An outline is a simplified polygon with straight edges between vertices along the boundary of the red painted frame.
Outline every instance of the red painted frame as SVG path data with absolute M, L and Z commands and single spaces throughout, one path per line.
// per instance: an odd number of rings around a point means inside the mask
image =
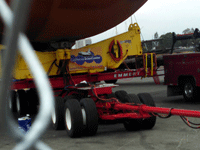
M 145 77 L 145 70 L 144 68 L 140 68 L 140 69 L 129 70 L 121 71 L 118 70 L 114 72 L 104 73 L 94 73 L 82 75 L 76 75 L 78 74 L 72 75 L 68 81 L 68 85 L 64 83 L 64 78 L 62 77 L 49 77 L 49 80 L 51 85 L 53 89 L 56 89 L 63 88 L 69 85 L 73 85 L 78 84 L 82 81 L 92 82 L 96 82 L 108 80 L 124 79 L 128 78 L 139 77 Z M 28 88 L 35 88 L 34 82 L 33 79 L 27 79 L 25 80 L 21 80 L 13 82 L 13 84 L 12 89 L 16 89 L 16 90 Z M 151 72 L 148 68 L 147 77 L 151 77 Z M 158 76 L 155 69 L 153 71 L 154 76 Z
M 151 107 L 144 104 L 140 105 L 135 105 L 127 103 L 120 103 L 117 99 L 112 101 L 108 101 L 105 99 L 105 95 L 113 93 L 112 92 L 112 88 L 115 87 L 111 85 L 109 86 L 102 87 L 100 86 L 95 88 L 95 96 L 94 93 L 91 87 L 81 87 L 71 86 L 67 87 L 72 90 L 83 90 L 88 91 L 88 95 L 90 95 L 96 103 L 97 110 L 99 115 L 99 118 L 103 120 L 107 120 L 128 119 L 142 119 L 149 118 L 152 116 L 148 113 L 158 113 L 167 114 L 171 113 L 173 115 L 183 116 L 194 117 L 200 117 L 200 111 L 187 110 L 179 109 L 164 108 L 158 107 Z M 58 91 L 62 88 L 66 86 L 63 81 L 62 77 L 57 77 L 52 78 L 49 78 L 50 82 L 53 87 L 54 91 Z M 17 81 L 13 86 L 13 88 L 35 88 L 35 86 L 33 82 L 33 80 L 25 80 L 21 81 Z M 79 81 L 84 79 L 91 78 L 91 76 L 87 75 L 80 75 L 79 78 L 74 78 L 74 81 Z M 116 74 L 116 72 L 114 73 L 102 73 L 99 77 L 103 79 L 103 74 L 112 75 Z M 123 72 L 119 72 L 122 73 L 133 73 L 133 71 L 125 71 Z M 100 99 L 99 101 L 97 97 L 96 98 L 97 95 Z M 138 72 L 141 73 L 143 72 Z

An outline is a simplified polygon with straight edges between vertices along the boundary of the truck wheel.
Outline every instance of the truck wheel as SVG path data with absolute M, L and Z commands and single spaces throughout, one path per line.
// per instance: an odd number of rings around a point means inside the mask
M 65 104 L 67 100 L 72 99 L 77 99 L 75 95 L 68 95 L 64 97 L 64 102 Z
M 96 134 L 98 127 L 98 115 L 96 105 L 94 101 L 92 100 L 94 99 L 88 98 L 83 98 L 83 100 L 82 98 L 80 102 L 82 113 L 83 119 L 84 131 L 85 135 L 90 135 L 88 136 L 94 135 Z
M 183 89 L 183 95 L 185 100 L 187 101 L 191 101 L 195 100 L 195 99 L 197 96 L 197 89 L 194 83 L 195 82 L 190 81 L 192 80 L 187 80 L 187 82 L 185 82 Z
M 28 105 L 27 98 L 28 100 L 27 95 L 27 93 L 23 90 L 18 90 L 16 94 L 16 107 L 18 115 L 22 116 L 20 115 L 26 115 L 27 113 Z
M 108 99 L 113 98 L 117 98 L 115 94 L 116 93 L 111 93 L 113 94 L 107 94 L 106 97 Z
M 148 106 L 156 106 L 153 99 L 149 93 L 140 93 L 137 95 L 142 103 L 147 105 Z M 142 125 L 143 129 L 151 129 L 155 126 L 156 120 L 156 116 L 151 115 L 153 116 L 147 119 L 145 119 L 142 121 Z
M 111 83 L 115 84 L 117 82 L 117 78 L 116 80 L 105 80 L 105 83 L 109 83 L 107 84 Z
M 9 107 L 12 113 L 13 112 L 17 112 L 16 103 L 16 92 L 15 91 L 11 91 L 11 96 L 9 98 Z
M 127 96 L 127 92 L 123 90 L 118 90 L 120 91 L 116 91 L 115 94 L 117 98 L 118 98 L 121 103 L 124 103 L 128 101 L 126 100 L 125 99 L 126 94 Z
M 141 102 L 137 95 L 133 94 L 127 94 L 124 99 L 125 99 L 126 102 L 130 103 L 141 104 Z
M 141 129 L 142 121 L 142 119 L 129 119 L 125 121 L 124 124 L 125 129 L 129 131 L 136 131 Z M 140 103 L 139 104 L 141 103 L 138 97 L 134 94 L 127 94 L 125 99 L 127 103 L 132 103 L 136 104 Z
M 83 118 L 82 113 L 81 106 L 78 100 L 74 99 L 70 99 L 66 101 L 65 106 L 65 122 L 66 130 L 69 136 L 72 137 L 80 137 L 82 135 L 83 129 Z
M 64 99 L 61 97 L 55 97 L 55 106 L 53 111 L 52 112 L 52 121 L 53 129 L 57 130 L 61 130 L 65 129 L 64 114 Z
M 77 99 L 79 101 L 83 98 L 87 97 L 84 95 L 84 96 L 80 94 L 82 93 L 76 93 L 75 95 L 75 93 L 71 95 L 66 95 L 64 98 L 64 102 L 65 102 L 69 99 Z
M 30 114 L 36 114 L 37 112 L 37 106 L 39 102 L 39 98 L 36 91 L 32 89 L 28 91 L 27 90 L 27 94 L 29 107 L 28 109 L 29 109 Z

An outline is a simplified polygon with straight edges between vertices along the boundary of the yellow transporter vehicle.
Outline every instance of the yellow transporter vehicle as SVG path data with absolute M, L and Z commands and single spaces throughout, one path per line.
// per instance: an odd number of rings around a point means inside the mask
M 55 76 L 63 74 L 63 70 L 71 74 L 88 73 L 93 73 L 104 72 L 110 69 L 117 69 L 123 62 L 128 56 L 140 56 L 143 54 L 141 45 L 140 34 L 140 29 L 137 23 L 130 25 L 127 32 L 108 39 L 95 44 L 92 44 L 82 48 L 78 49 L 59 49 L 55 51 L 49 52 L 42 52 L 36 51 L 36 53 L 45 70 L 48 74 L 48 76 Z M 18 55 L 16 59 L 16 64 L 13 76 L 13 78 L 18 80 L 25 79 L 31 79 L 32 77 L 26 64 L 21 55 Z
M 55 106 L 53 111 L 52 109 L 52 120 L 53 128 L 57 130 L 66 128 L 69 137 L 79 137 L 83 135 L 95 135 L 98 129 L 98 123 L 123 123 L 126 130 L 130 131 L 144 129 L 152 129 L 156 122 L 156 116 L 162 117 L 157 113 L 167 114 L 166 119 L 172 115 L 188 116 L 189 117 L 200 117 L 200 112 L 196 111 L 170 108 L 162 108 L 156 107 L 153 99 L 150 94 L 146 93 L 132 94 L 128 94 L 122 90 L 112 93 L 112 87 L 117 86 L 113 84 L 91 84 L 86 82 L 91 81 L 93 82 L 105 80 L 107 78 L 112 79 L 129 78 L 135 76 L 154 76 L 156 69 L 156 59 L 154 59 L 153 54 L 142 54 L 142 49 L 140 39 L 140 30 L 137 24 L 129 25 L 129 30 L 128 32 L 98 43 L 87 46 L 83 48 L 74 50 L 66 49 L 59 49 L 54 52 L 36 52 L 48 76 L 55 93 L 59 92 L 55 99 Z M 24 61 L 20 55 L 18 55 L 13 77 L 18 81 L 14 81 L 13 88 L 16 92 L 14 90 L 11 105 L 12 111 L 16 111 L 20 114 L 33 113 L 37 110 L 37 96 L 31 75 Z M 143 67 L 135 70 L 130 69 L 132 58 L 141 56 Z M 121 68 L 122 63 L 128 59 L 130 63 L 126 70 L 126 68 Z M 135 62 L 136 68 L 142 64 Z M 29 90 L 21 90 L 29 87 Z M 147 64 L 150 60 L 150 65 Z M 88 81 L 81 83 L 84 80 Z M 186 117 L 181 118 L 186 120 Z
M 40 50 L 35 51 L 42 65 L 48 76 L 53 89 L 57 93 L 60 89 L 64 89 L 66 86 L 79 84 L 81 81 L 85 80 L 88 82 L 96 82 L 104 80 L 108 83 L 115 83 L 117 79 L 128 78 L 138 76 L 146 77 L 147 76 L 153 76 L 155 72 L 156 64 L 155 66 L 156 61 L 153 57 L 153 54 L 151 54 L 151 62 L 149 75 L 148 73 L 147 54 L 143 55 L 141 42 L 140 37 L 140 29 L 137 23 L 130 25 L 127 32 L 97 43 L 89 45 L 79 49 L 60 49 L 53 51 L 40 52 Z M 15 100 L 18 95 L 17 101 L 18 100 L 17 104 L 21 105 L 16 108 L 16 102 L 13 102 L 13 111 L 17 110 L 19 114 L 23 114 L 32 109 L 33 113 L 37 108 L 38 102 L 31 99 L 37 99 L 36 94 L 35 87 L 32 78 L 33 78 L 24 60 L 19 53 L 16 58 L 16 62 L 13 74 L 13 78 L 15 81 L 13 85 L 13 89 L 18 92 L 13 92 L 14 98 Z M 137 68 L 138 64 L 131 62 L 135 57 L 140 58 L 139 65 L 144 64 L 139 69 L 131 70 L 133 67 Z M 0 47 L 1 51 L 1 59 L 3 56 L 3 48 L 2 44 Z M 128 65 L 125 61 L 131 61 Z M 28 106 L 28 105 L 32 107 L 29 110 Z M 26 91 L 23 89 L 28 89 Z M 62 92 L 60 95 L 62 96 Z M 28 109 L 24 109 L 27 107 Z
M 126 101 L 120 101 L 128 94 L 124 91 L 119 91 L 114 95 L 118 96 L 118 100 L 112 94 L 112 87 L 117 86 L 113 84 L 91 84 L 91 82 L 105 81 L 114 82 L 119 79 L 134 77 L 139 77 L 154 76 L 156 69 L 156 60 L 152 54 L 143 54 L 140 36 L 140 29 L 137 23 L 130 25 L 127 32 L 108 39 L 95 44 L 92 44 L 79 49 L 59 49 L 55 51 L 47 52 L 35 51 L 41 63 L 49 78 L 52 87 L 55 93 L 55 110 L 52 114 L 52 121 L 54 129 L 63 129 L 65 125 L 69 136 L 74 137 L 82 134 L 83 126 L 83 121 L 93 126 L 86 128 L 88 134 L 93 135 L 96 133 L 98 125 L 98 119 L 105 120 L 103 121 L 109 120 L 113 121 L 113 119 L 117 121 L 123 118 L 126 119 L 130 119 L 130 111 L 126 111 L 126 109 L 130 109 L 126 104 L 122 104 Z M 13 74 L 13 78 L 15 81 L 13 84 L 13 93 L 11 101 L 11 108 L 14 113 L 16 111 L 19 115 L 29 114 L 33 114 L 37 112 L 39 102 L 38 99 L 36 89 L 32 78 L 33 78 L 25 62 L 19 53 L 16 58 L 16 63 Z M 64 119 L 68 116 L 74 120 L 78 119 L 75 126 L 80 127 L 80 132 L 72 127 L 74 123 L 70 122 L 70 118 L 65 124 Z M 140 101 L 133 101 L 138 99 L 136 95 L 131 95 L 126 102 L 137 103 Z M 84 118 L 84 114 L 89 115 L 91 120 L 86 122 L 86 118 Z M 155 119 L 153 116 L 153 121 L 151 125 L 147 128 L 152 128 L 155 123 Z M 132 119 L 139 116 L 137 114 L 133 113 Z M 1 46 L 1 56 L 3 56 L 3 46 Z M 126 130 L 133 127 L 125 125 Z M 64 108 L 67 107 L 67 111 L 64 115 Z M 72 116 L 66 114 L 71 111 Z M 146 115 L 146 119 L 152 116 Z M 79 113 L 72 114 L 74 111 Z M 139 62 L 132 60 L 138 60 L 139 57 Z M 151 62 L 149 66 L 147 62 Z M 138 70 L 136 66 L 140 66 Z M 150 60 L 147 56 L 150 55 Z M 85 80 L 87 82 L 80 82 Z M 112 107 L 116 105 L 118 107 Z

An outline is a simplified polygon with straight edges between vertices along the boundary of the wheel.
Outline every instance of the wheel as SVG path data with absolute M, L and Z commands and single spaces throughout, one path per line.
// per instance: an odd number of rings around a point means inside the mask
M 137 95 L 133 94 L 127 94 L 124 98 L 125 101 L 129 103 L 141 104 L 141 102 Z
M 28 107 L 30 115 L 31 114 L 36 114 L 38 110 L 37 111 L 37 106 L 39 102 L 39 98 L 37 93 L 38 92 L 32 89 L 28 91 L 27 90 L 28 103 L 29 107 Z
M 66 130 L 69 136 L 72 137 L 80 137 L 82 135 L 83 131 L 83 119 L 81 107 L 80 102 L 79 104 L 78 100 L 74 99 L 68 99 L 65 104 L 65 122 Z
M 82 93 L 75 93 L 77 94 L 73 93 L 72 95 L 66 95 L 64 98 L 64 102 L 65 102 L 69 99 L 77 99 L 79 101 L 83 98 L 87 97 L 88 95 L 88 93 L 84 92 L 84 94 Z
M 67 100 L 72 99 L 77 99 L 78 96 L 76 95 L 68 95 L 64 97 L 64 104 Z
M 125 99 L 126 94 L 127 96 L 127 92 L 123 90 L 118 90 L 120 91 L 116 91 L 115 94 L 117 98 L 118 98 L 120 102 L 124 103 L 128 101 L 126 100 Z
M 28 111 L 28 105 L 27 98 L 28 100 L 27 93 L 23 90 L 18 90 L 16 94 L 16 107 L 18 115 L 22 116 L 20 115 L 26 115 Z
M 83 119 L 84 131 L 85 135 L 95 135 L 97 131 L 98 127 L 98 115 L 96 105 L 94 101 L 92 100 L 94 99 L 88 98 L 83 98 L 83 100 L 82 98 L 80 102 L 82 113 Z
M 148 106 L 156 106 L 154 101 L 150 94 L 148 93 L 140 93 L 137 95 L 142 103 L 147 105 Z M 156 120 L 156 116 L 151 115 L 153 116 L 147 119 L 143 119 L 142 125 L 143 129 L 151 129 L 155 126 Z
M 113 94 L 107 94 L 106 97 L 107 99 L 114 98 L 118 99 L 115 94 L 116 93 L 111 93 Z
M 116 80 L 105 80 L 105 83 L 111 83 L 115 84 L 117 82 L 117 78 Z
M 11 91 L 11 96 L 9 98 L 9 107 L 12 113 L 13 112 L 17 112 L 16 101 L 16 92 L 15 91 Z
M 198 92 L 197 94 L 197 89 L 195 85 L 194 81 L 187 79 L 184 85 L 183 90 L 183 95 L 185 100 L 188 101 L 192 101 L 196 99 Z
M 55 97 L 55 106 L 53 111 L 52 112 L 52 121 L 53 129 L 57 130 L 61 130 L 65 129 L 64 113 L 64 99 L 61 97 Z
M 141 129 L 142 121 L 142 119 L 129 119 L 125 121 L 124 124 L 125 129 L 129 131 L 136 131 Z M 141 103 L 138 97 L 134 94 L 127 94 L 125 98 L 126 102 L 131 103 L 137 104 L 141 104 Z

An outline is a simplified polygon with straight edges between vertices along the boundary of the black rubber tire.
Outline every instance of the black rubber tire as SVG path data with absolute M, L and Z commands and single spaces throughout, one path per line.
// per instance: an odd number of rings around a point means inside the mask
M 186 79 L 186 80 L 183 86 L 183 95 L 185 100 L 188 101 L 194 101 L 198 96 L 197 87 L 195 86 L 195 82 L 194 81 L 190 79 Z M 191 93 L 188 93 L 188 90 L 186 89 L 190 88 L 191 89 Z
M 115 84 L 117 82 L 117 78 L 116 80 L 105 80 L 105 83 L 109 83 L 107 84 L 111 83 Z
M 115 94 L 115 95 L 121 103 L 125 103 L 128 101 L 124 99 L 126 98 L 125 97 L 127 94 L 127 92 L 123 90 L 118 90 L 120 91 L 116 91 Z
M 106 97 L 108 99 L 113 98 L 117 98 L 115 94 L 116 93 L 111 93 L 113 94 L 107 94 Z
M 38 111 L 37 106 L 39 103 L 39 98 L 37 92 L 34 90 L 32 89 L 28 91 L 27 92 L 28 101 L 27 99 L 28 103 L 29 106 L 28 107 L 30 115 L 31 114 L 36 114 Z
M 156 106 L 154 101 L 152 97 L 149 93 L 140 93 L 137 95 L 142 103 L 147 105 L 148 106 L 154 106 L 154 107 Z M 147 119 L 143 119 L 142 126 L 143 129 L 151 129 L 155 126 L 156 120 L 156 116 L 151 115 L 153 116 Z
M 27 98 L 28 100 L 27 93 L 23 90 L 18 90 L 16 94 L 16 106 L 18 115 L 21 116 L 26 115 L 28 112 L 28 103 Z
M 76 93 L 75 95 L 75 93 L 71 95 L 66 95 L 64 98 L 65 103 L 67 99 L 77 99 L 79 102 L 82 98 L 86 98 L 87 96 L 88 95 L 84 95 L 80 93 L 81 94 Z
M 64 97 L 64 104 L 67 100 L 72 99 L 77 99 L 78 96 L 74 95 L 68 95 Z
M 65 122 L 66 130 L 69 136 L 72 137 L 80 137 L 83 133 L 83 118 L 81 108 L 81 106 L 78 100 L 76 99 L 68 99 L 65 103 L 65 108 L 64 113 L 65 111 Z
M 129 119 L 124 122 L 124 126 L 127 131 L 136 131 L 141 129 L 142 123 L 142 119 Z M 141 103 L 138 97 L 134 94 L 127 94 L 125 98 L 126 102 L 128 103 L 141 104 Z
M 137 95 L 133 94 L 127 94 L 124 98 L 126 102 L 130 103 L 141 104 L 141 102 Z
M 64 113 L 64 100 L 63 98 L 58 96 L 59 97 L 55 97 L 55 110 L 54 108 L 55 114 L 54 113 L 53 111 L 52 113 L 52 123 L 53 129 L 58 130 L 64 130 L 65 128 Z
M 95 102 L 94 103 L 93 99 L 89 98 L 83 98 L 82 100 L 81 98 L 80 104 L 82 108 L 82 115 L 83 113 L 83 109 L 85 114 L 84 116 L 83 114 L 83 119 L 85 119 L 85 121 L 83 121 L 84 127 L 84 134 L 88 136 L 91 136 L 96 134 L 98 129 L 98 114 Z
M 114 98 L 118 100 L 120 100 L 116 97 L 115 93 L 111 93 L 113 94 L 107 94 L 106 97 L 108 99 Z
M 16 91 L 12 90 L 14 91 L 11 91 L 11 95 L 9 101 L 9 107 L 12 113 L 13 112 L 17 112 L 16 101 Z

